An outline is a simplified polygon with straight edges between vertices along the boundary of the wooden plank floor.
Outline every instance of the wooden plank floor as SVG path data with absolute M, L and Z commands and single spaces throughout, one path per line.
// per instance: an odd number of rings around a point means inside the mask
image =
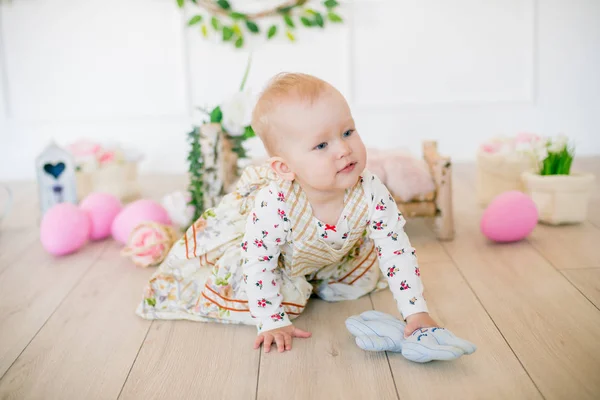
M 410 220 L 406 230 L 417 249 L 431 314 L 443 325 L 478 345 L 477 353 L 452 362 L 412 363 L 395 353 L 370 353 L 359 350 L 343 324 L 346 317 L 372 308 L 399 315 L 390 292 L 385 290 L 352 302 L 330 303 L 314 300 L 295 324 L 313 333 L 313 338 L 295 341 L 292 352 L 267 354 L 251 348 L 256 333 L 253 327 L 173 321 L 145 321 L 133 314 L 152 269 L 137 269 L 119 255 L 119 246 L 112 240 L 91 244 L 79 253 L 63 258 L 54 258 L 42 251 L 37 234 L 38 214 L 35 187 L 30 183 L 9 183 L 17 198 L 15 210 L 0 225 L 0 399 L 330 399 L 537 399 L 600 399 L 600 258 L 596 249 L 600 241 L 600 188 L 596 181 L 586 223 L 562 227 L 538 225 L 532 235 L 520 244 L 492 245 L 479 234 L 478 225 L 482 211 L 474 204 L 474 165 L 457 165 L 454 174 L 454 196 L 457 236 L 453 242 L 438 242 L 423 220 Z M 148 177 L 144 182 L 144 196 L 158 199 L 163 193 L 185 188 L 184 177 Z M 595 172 L 600 178 L 600 158 L 579 160 L 575 166 Z

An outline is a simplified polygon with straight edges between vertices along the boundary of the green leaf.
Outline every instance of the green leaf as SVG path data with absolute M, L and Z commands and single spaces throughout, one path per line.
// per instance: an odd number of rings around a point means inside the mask
M 217 214 L 213 211 L 215 210 L 210 208 L 206 210 L 205 210 L 203 214 L 202 215 L 203 218 L 206 219 L 213 217 L 213 219 L 216 215 Z
M 206 24 L 203 24 L 201 27 L 201 31 L 203 36 L 206 37 L 207 37 L 208 33 L 208 30 Z
M 259 33 L 259 29 L 258 25 L 255 22 L 248 20 L 246 21 L 246 25 L 249 31 L 253 33 Z
M 156 299 L 154 298 L 146 298 L 146 300 L 147 304 L 153 307 L 157 306 L 156 305 Z
M 219 19 L 213 16 L 211 19 L 211 24 L 213 28 L 214 29 L 218 31 L 219 30 L 220 30 L 221 25 Z
M 245 127 L 245 130 L 243 136 L 242 135 L 243 140 L 249 139 L 255 137 L 256 135 L 251 125 L 249 125 Z
M 223 28 L 222 37 L 223 41 L 228 41 L 232 38 L 234 33 L 232 28 L 228 27 L 229 26 L 224 26 Z
M 191 26 L 200 22 L 203 20 L 203 16 L 201 15 L 195 15 L 189 20 L 188 25 L 189 26 Z
M 237 36 L 242 36 L 242 32 L 238 24 L 236 23 L 234 24 L 233 24 L 232 28 L 234 32 Z
M 228 15 L 232 18 L 237 20 L 241 19 L 245 19 L 246 17 L 246 15 L 242 13 L 236 12 L 232 12 Z
M 277 27 L 276 25 L 272 25 L 269 29 L 267 34 L 267 38 L 270 39 L 274 37 L 277 32 Z
M 315 16 L 315 21 L 316 25 L 317 25 L 322 28 L 324 27 L 324 21 L 322 15 L 319 13 L 318 12 Z
M 225 10 L 229 10 L 231 7 L 228 1 L 226 0 L 217 0 L 217 2 L 216 2 L 221 8 Z
M 315 10 L 311 9 L 306 9 L 305 12 L 311 15 L 315 15 L 318 13 Z
M 300 18 L 303 25 L 307 27 L 309 27 L 313 26 L 313 22 L 309 19 L 306 17 L 303 16 Z
M 331 12 L 329 12 L 328 15 L 329 20 L 332 22 L 337 22 L 335 23 L 343 22 L 343 20 L 338 14 Z
M 288 30 L 287 32 L 286 30 L 286 35 L 290 41 L 294 42 L 295 41 L 295 37 L 292 32 Z
M 335 0 L 325 0 L 323 4 L 328 8 L 332 8 L 337 6 L 340 4 Z
M 289 26 L 291 28 L 295 28 L 295 24 L 294 24 L 293 20 L 290 15 L 284 15 L 284 20 L 287 26 Z
M 218 106 L 214 108 L 210 115 L 210 122 L 213 123 L 220 123 L 222 120 L 222 116 L 223 118 L 222 112 L 219 106 Z
M 244 41 L 243 37 L 241 35 L 235 42 L 235 46 L 236 48 L 240 48 L 243 47 Z
M 177 0 L 178 7 L 182 8 L 184 5 L 184 0 Z

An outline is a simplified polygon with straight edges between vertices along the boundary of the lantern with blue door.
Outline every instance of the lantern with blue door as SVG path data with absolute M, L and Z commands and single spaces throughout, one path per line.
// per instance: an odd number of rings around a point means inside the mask
M 75 163 L 71 154 L 66 150 L 51 142 L 36 159 L 36 164 L 39 196 L 41 213 L 42 215 L 54 205 L 65 202 L 77 204 L 77 198 L 75 168 Z

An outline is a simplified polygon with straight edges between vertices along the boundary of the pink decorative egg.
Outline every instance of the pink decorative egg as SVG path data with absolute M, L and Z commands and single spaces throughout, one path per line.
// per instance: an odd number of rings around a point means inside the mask
M 502 243 L 519 241 L 525 238 L 532 232 L 536 225 L 538 220 L 538 212 L 534 202 L 528 195 L 518 191 L 509 191 L 501 194 L 494 198 L 483 213 L 480 223 L 481 232 L 488 238 L 493 241 Z
M 57 256 L 61 256 L 75 252 L 87 242 L 91 226 L 90 219 L 86 212 L 82 210 L 75 205 L 70 203 L 60 203 L 49 209 L 44 215 L 41 222 L 40 231 L 40 238 L 43 248 L 50 253 Z
M 105 193 L 92 193 L 85 198 L 80 204 L 80 208 L 86 211 L 90 218 L 91 223 L 90 240 L 99 240 L 104 239 L 111 235 L 111 230 L 112 224 L 116 216 L 118 215 L 122 208 L 120 200 L 111 194 Z
M 151 221 L 167 225 L 171 225 L 171 221 L 166 210 L 158 203 L 152 200 L 146 199 L 140 199 L 126 206 L 115 218 L 112 225 L 112 235 L 114 239 L 124 244 L 128 241 L 130 234 L 136 226 L 143 222 Z

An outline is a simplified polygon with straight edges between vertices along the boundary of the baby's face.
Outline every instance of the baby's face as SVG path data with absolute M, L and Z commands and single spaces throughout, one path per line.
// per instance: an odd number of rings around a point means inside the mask
M 350 188 L 355 184 L 366 165 L 366 152 L 365 147 L 356 129 L 349 106 L 341 94 L 335 90 L 328 90 L 319 97 L 312 105 L 299 103 L 282 107 L 282 112 L 277 116 L 276 128 L 281 134 L 281 154 L 301 185 L 309 185 L 312 189 L 327 191 Z

